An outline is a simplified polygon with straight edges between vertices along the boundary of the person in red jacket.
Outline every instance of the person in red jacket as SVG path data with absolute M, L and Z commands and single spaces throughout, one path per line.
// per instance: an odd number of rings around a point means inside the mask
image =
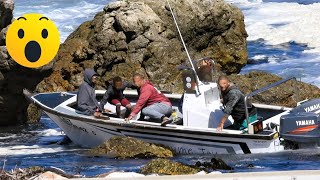
M 168 98 L 164 96 L 161 92 L 156 89 L 152 83 L 147 80 L 145 80 L 143 75 L 137 73 L 133 75 L 133 83 L 138 87 L 139 97 L 139 98 L 134 108 L 131 113 L 126 120 L 127 121 L 131 120 L 134 117 L 138 114 L 140 110 L 144 116 L 149 116 L 150 118 L 155 120 L 160 123 L 161 121 L 161 125 L 164 126 L 169 123 L 173 120 L 169 118 L 172 112 L 172 105 Z

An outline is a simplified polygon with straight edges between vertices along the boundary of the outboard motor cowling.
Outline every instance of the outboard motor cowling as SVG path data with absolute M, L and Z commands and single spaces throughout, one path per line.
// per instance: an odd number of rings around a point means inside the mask
M 320 122 L 320 114 L 319 116 L 320 108 L 320 99 L 314 99 L 303 103 L 295 108 L 291 110 L 289 114 L 281 116 L 280 121 L 280 136 L 286 141 L 290 141 L 296 143 L 300 146 L 304 144 L 314 144 L 320 142 L 320 130 L 319 126 Z

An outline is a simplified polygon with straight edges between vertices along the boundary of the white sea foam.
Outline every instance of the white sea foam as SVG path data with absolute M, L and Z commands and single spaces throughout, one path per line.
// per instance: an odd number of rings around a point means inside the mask
M 320 26 L 317 25 L 320 20 L 320 3 L 304 5 L 296 3 L 274 3 L 276 2 L 264 3 L 261 1 L 235 0 L 230 0 L 226 2 L 234 3 L 241 8 L 245 16 L 246 29 L 249 35 L 248 40 L 251 41 L 260 39 L 264 39 L 267 44 L 274 45 L 291 42 L 306 44 L 313 49 L 304 51 L 310 53 L 320 53 Z
M 320 20 L 320 3 L 316 3 L 305 5 L 294 2 L 269 2 L 246 0 L 226 0 L 240 8 L 244 14 L 246 29 L 248 36 L 247 41 L 262 41 L 267 45 L 271 45 L 267 49 L 259 51 L 259 55 L 249 52 L 254 54 L 250 59 L 258 62 L 259 60 L 267 60 L 267 63 L 249 65 L 244 68 L 241 73 L 246 73 L 252 70 L 264 70 L 285 77 L 295 76 L 305 82 L 311 83 L 320 87 L 319 73 L 320 57 L 320 26 L 317 25 Z M 289 44 L 292 42 L 307 45 L 307 48 L 296 49 Z M 275 55 L 271 52 L 266 51 L 271 48 L 270 47 L 275 49 L 275 51 L 282 52 Z M 296 47 L 300 45 L 292 45 Z
M 14 13 L 14 17 L 18 17 L 24 14 L 29 13 L 37 13 L 42 14 L 50 19 L 55 23 L 58 28 L 60 35 L 60 39 L 62 43 L 71 32 L 83 22 L 89 20 L 93 19 L 94 15 L 99 11 L 103 11 L 103 7 L 112 0 L 101 1 L 95 0 L 88 1 L 88 0 L 73 1 L 57 2 L 53 2 L 52 1 L 50 5 L 46 4 L 49 2 L 43 0 L 33 1 L 32 2 L 25 0 L 20 1 L 16 2 L 16 7 Z

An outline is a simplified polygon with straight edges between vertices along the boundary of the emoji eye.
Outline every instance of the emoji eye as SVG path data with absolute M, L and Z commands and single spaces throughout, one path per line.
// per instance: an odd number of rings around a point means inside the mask
M 42 36 L 45 40 L 48 36 L 48 31 L 45 29 L 43 29 L 42 32 Z
M 21 40 L 24 36 L 24 32 L 23 29 L 19 29 L 18 32 L 18 36 Z

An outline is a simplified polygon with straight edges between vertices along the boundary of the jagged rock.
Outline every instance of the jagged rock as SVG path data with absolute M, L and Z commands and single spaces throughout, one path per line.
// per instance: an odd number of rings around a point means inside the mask
M 266 92 L 257 95 L 253 97 L 253 102 L 268 104 L 284 106 L 291 107 L 295 107 L 298 101 L 301 101 L 307 99 L 320 98 L 320 89 L 316 86 L 301 82 L 292 80 L 273 88 Z M 260 88 L 268 85 L 282 79 L 280 77 L 272 74 L 260 71 L 256 71 L 243 75 L 231 75 L 230 78 L 246 95 Z
M 40 118 L 42 114 L 42 110 L 39 109 L 39 107 L 38 109 L 36 105 L 32 104 L 30 104 L 27 109 L 27 123 L 37 123 Z
M 1 0 L 0 3 L 0 58 L 0 125 L 6 125 L 20 123 L 27 121 L 27 114 L 32 111 L 27 112 L 28 103 L 22 93 L 22 89 L 25 88 L 32 90 L 34 90 L 37 84 L 45 77 L 51 74 L 51 69 L 53 62 L 47 65 L 40 68 L 32 69 L 23 67 L 16 63 L 9 55 L 5 46 L 5 38 L 6 32 L 13 18 L 14 0 Z M 35 111 L 30 114 L 37 114 Z M 36 117 L 35 115 L 30 117 Z
M 13 18 L 14 1 L 12 0 L 1 0 L 0 3 L 0 46 L 6 45 L 5 44 L 5 36 L 7 29 L 6 27 L 10 24 Z
M 151 158 L 155 157 L 164 158 L 173 157 L 173 151 L 167 148 L 144 142 L 140 140 L 131 137 L 119 136 L 115 136 L 113 137 L 103 144 L 89 151 L 90 154 L 95 155 L 105 155 L 120 158 Z
M 200 170 L 184 164 L 178 162 L 174 162 L 167 159 L 155 159 L 151 161 L 140 170 L 142 174 L 150 174 L 155 173 L 159 174 L 172 175 L 194 174 L 198 173 Z
M 224 161 L 220 159 L 212 158 L 210 162 L 203 162 L 197 161 L 195 165 L 195 167 L 200 168 L 198 169 L 205 170 L 207 172 L 214 170 L 220 169 L 225 170 L 233 170 L 233 168 L 227 165 Z
M 25 88 L 32 90 L 35 89 L 36 85 L 43 79 L 43 77 L 47 76 L 50 70 L 45 71 L 41 71 L 38 69 L 31 69 L 23 67 L 14 62 L 9 56 L 8 59 L 0 59 L 0 85 L 1 83 L 0 90 L 0 125 L 6 125 L 27 122 L 28 115 L 35 114 L 39 113 L 28 110 L 27 111 L 28 103 L 21 91 Z
M 36 87 L 41 92 L 59 89 L 74 90 L 78 88 L 82 80 L 82 73 L 85 68 L 94 68 L 102 78 L 99 88 L 103 86 L 104 82 L 115 76 L 120 76 L 129 80 L 134 72 L 139 72 L 145 75 L 160 89 L 176 92 L 182 92 L 182 82 L 180 78 L 180 73 L 175 67 L 185 61 L 187 57 L 185 53 L 169 10 L 166 1 L 133 0 L 131 1 L 120 1 L 112 2 L 105 7 L 103 12 L 98 13 L 92 21 L 85 22 L 74 31 L 60 47 L 53 69 L 54 73 Z M 214 58 L 221 69 L 228 73 L 238 72 L 246 63 L 247 58 L 246 39 L 247 35 L 244 28 L 243 15 L 239 9 L 234 6 L 219 0 L 211 1 L 181 1 L 176 0 L 171 1 L 184 37 L 191 55 L 195 59 L 206 56 Z M 57 87 L 48 86 L 48 82 L 54 81 L 59 76 L 66 81 L 63 85 L 55 83 Z

